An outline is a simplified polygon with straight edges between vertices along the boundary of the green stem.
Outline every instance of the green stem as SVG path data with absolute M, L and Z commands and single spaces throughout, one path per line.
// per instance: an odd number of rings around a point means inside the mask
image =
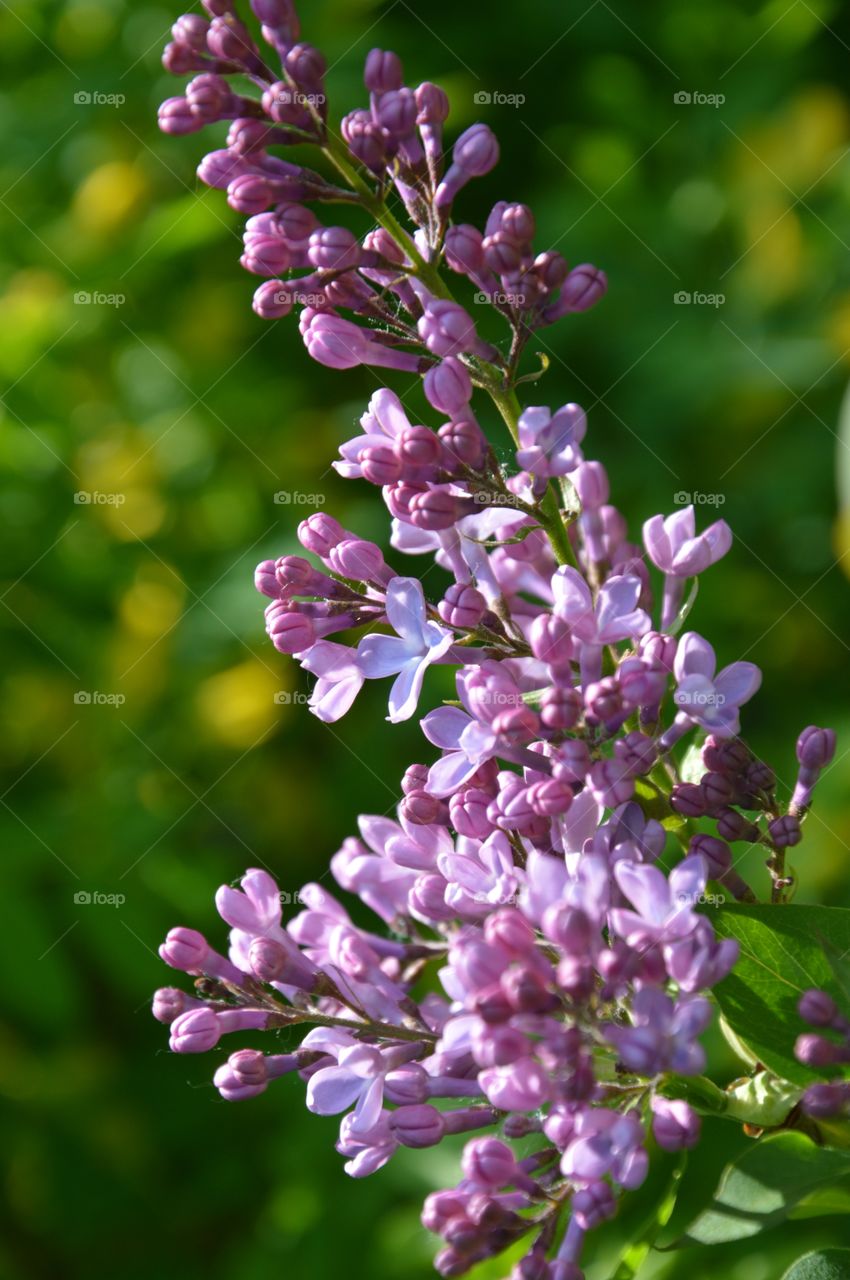
M 548 486 L 545 496 L 542 500 L 537 518 L 549 537 L 558 563 L 576 565 L 576 560 L 561 513 L 556 494 L 552 487 Z M 521 411 L 521 405 L 515 391 L 511 389 L 503 389 L 494 378 L 490 378 L 484 386 L 508 428 L 515 443 L 519 443 L 518 421 Z
M 383 200 L 375 196 L 368 184 L 348 158 L 345 146 L 335 137 L 328 134 L 322 148 L 325 156 L 358 195 L 364 207 L 404 250 L 414 265 L 416 274 L 435 295 L 447 299 L 452 299 L 452 295 L 436 269 L 425 260 L 414 241 L 388 208 Z

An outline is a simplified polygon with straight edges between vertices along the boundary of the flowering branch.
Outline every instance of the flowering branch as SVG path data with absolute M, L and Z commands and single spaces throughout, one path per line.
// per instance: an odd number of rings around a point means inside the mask
M 483 123 L 456 139 L 447 165 L 442 134 L 450 103 L 433 83 L 407 89 L 397 55 L 374 49 L 365 61 L 369 105 L 345 116 L 338 137 L 327 123 L 324 57 L 303 40 L 291 0 L 251 0 L 265 49 L 227 0 L 203 0 L 209 18 L 186 14 L 176 22 L 164 65 L 194 79 L 159 111 L 164 132 L 182 135 L 228 119 L 228 148 L 206 154 L 197 172 L 246 217 L 242 266 L 262 279 L 253 309 L 270 320 L 300 308 L 299 327 L 310 357 L 333 370 L 365 365 L 419 375 L 438 429 L 412 422 L 392 389 L 378 389 L 334 468 L 379 488 L 391 518 L 394 553 L 432 556 L 453 581 L 439 601 L 427 600 L 420 578 L 398 574 L 379 548 L 318 511 L 297 530 L 305 554 L 264 561 L 255 571 L 271 642 L 316 678 L 310 709 L 325 722 L 344 716 L 366 680 L 391 680 L 387 719 L 394 724 L 415 715 L 431 664 L 455 667 L 458 698 L 421 718 L 432 761 L 406 769 L 396 819 L 367 816 L 330 862 L 335 880 L 378 916 L 378 932 L 355 925 L 340 902 L 317 883 L 301 889 L 302 911 L 284 925 L 276 883 L 257 869 L 216 895 L 231 940 L 225 957 L 193 929 L 172 929 L 160 953 L 168 965 L 196 976 L 195 995 L 164 987 L 153 1004 L 176 1052 L 210 1051 L 225 1034 L 311 1023 L 298 1049 L 283 1055 L 238 1048 L 213 1075 L 222 1096 L 233 1101 L 262 1093 L 274 1077 L 297 1071 L 313 1112 L 343 1115 L 338 1148 L 356 1178 L 380 1169 L 399 1147 L 431 1147 L 448 1134 L 486 1130 L 466 1143 L 458 1186 L 427 1197 L 422 1222 L 444 1240 L 435 1266 L 449 1277 L 531 1235 L 514 1280 L 578 1280 L 585 1239 L 646 1176 L 652 1146 L 682 1152 L 698 1142 L 701 1112 L 783 1124 L 799 1093 L 774 1092 L 769 1113 L 705 1080 L 701 1035 L 714 1014 L 706 994 L 730 973 L 739 952 L 735 939 L 718 937 L 702 907 L 722 899 L 756 900 L 736 869 L 738 846 L 764 846 L 775 905 L 792 889 L 784 852 L 800 840 L 814 785 L 836 749 L 832 731 L 808 727 L 798 741 L 799 779 L 787 806 L 779 801 L 774 774 L 740 739 L 740 709 L 759 688 L 761 672 L 749 661 L 718 668 L 714 648 L 695 631 L 679 634 L 696 595 L 691 583 L 729 551 L 733 535 L 722 519 L 698 534 L 693 506 L 645 521 L 642 546 L 630 540 L 601 463 L 584 456 L 587 417 L 577 404 L 521 406 L 521 358 L 535 330 L 596 305 L 607 288 L 603 272 L 533 248 L 536 221 L 527 205 L 498 201 L 482 229 L 455 220 L 455 200 L 466 184 L 498 163 L 498 141 Z M 508 323 L 507 352 L 484 339 L 446 281 L 444 267 Z M 489 397 L 513 437 L 513 465 L 501 467 L 471 405 L 477 390 Z M 364 235 L 320 223 L 310 204 L 359 207 L 376 225 Z M 341 185 L 276 154 L 308 141 Z M 420 981 L 431 959 L 441 960 L 439 995 Z M 231 76 L 247 77 L 259 99 L 233 89 Z M 388 205 L 399 197 L 412 225 L 404 228 Z M 651 567 L 662 576 L 657 624 Z M 845 1092 L 831 1092 L 829 1115 L 846 1105 Z M 527 1137 L 537 1149 L 521 1157 L 513 1144 Z M 806 1042 L 809 1058 L 834 1052 Z M 329 639 L 359 630 L 356 644 Z

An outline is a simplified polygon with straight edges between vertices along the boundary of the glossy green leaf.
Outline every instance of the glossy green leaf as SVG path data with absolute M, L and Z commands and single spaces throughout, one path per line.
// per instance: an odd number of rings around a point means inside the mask
M 794 1059 L 793 1049 L 797 1036 L 807 1028 L 797 1012 L 798 997 L 811 987 L 827 989 L 840 1002 L 844 998 L 823 945 L 823 938 L 841 955 L 850 949 L 850 910 L 834 907 L 747 905 L 727 905 L 711 915 L 719 936 L 737 938 L 741 949 L 740 958 L 732 972 L 714 991 L 729 1026 L 773 1072 L 803 1086 L 819 1077 Z
M 850 1249 L 829 1248 L 804 1255 L 786 1271 L 783 1280 L 850 1280 Z
M 801 1133 L 785 1132 L 758 1141 L 725 1169 L 709 1206 L 695 1219 L 673 1247 L 695 1244 L 720 1244 L 751 1237 L 788 1219 L 796 1207 L 823 1189 L 850 1188 L 850 1153 L 817 1146 Z M 825 1199 L 824 1213 L 834 1212 Z

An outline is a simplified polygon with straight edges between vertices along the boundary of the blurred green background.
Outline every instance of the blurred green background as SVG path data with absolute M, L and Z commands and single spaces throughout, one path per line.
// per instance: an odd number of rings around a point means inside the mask
M 254 281 L 239 269 L 239 223 L 219 193 L 200 188 L 193 171 L 209 135 L 167 140 L 154 127 L 157 102 L 178 90 L 158 62 L 176 7 L 139 0 L 0 0 L 2 519 L 3 734 L 4 970 L 0 1089 L 4 1104 L 2 1276 L 258 1280 L 278 1273 L 397 1280 L 428 1276 L 432 1243 L 417 1223 L 422 1195 L 454 1177 L 454 1152 L 420 1153 L 355 1186 L 332 1147 L 337 1123 L 307 1115 L 300 1081 L 285 1079 L 252 1103 L 225 1105 L 209 1084 L 215 1057 L 175 1058 L 148 1010 L 149 992 L 170 977 L 155 951 L 169 925 L 191 923 L 221 942 L 212 891 L 252 864 L 272 867 L 286 890 L 319 876 L 360 811 L 390 811 L 402 763 L 427 756 L 416 727 L 383 724 L 385 688 L 369 688 L 342 724 L 323 728 L 298 704 L 308 685 L 266 642 L 250 574 L 256 560 L 292 551 L 302 508 L 274 504 L 278 489 L 318 495 L 346 526 L 383 541 L 384 511 L 373 489 L 340 481 L 328 465 L 379 380 L 368 370 L 332 375 L 308 361 L 293 321 L 266 325 L 250 312 Z M 305 37 L 327 52 L 335 117 L 362 101 L 361 60 L 373 44 L 400 50 L 411 82 L 434 78 L 452 93 L 454 129 L 484 118 L 501 136 L 502 165 L 463 194 L 457 215 L 481 223 L 495 198 L 526 199 L 538 214 L 539 244 L 605 267 L 612 287 L 603 305 L 542 335 L 551 370 L 530 395 L 554 405 L 576 398 L 590 411 L 589 453 L 604 459 L 633 528 L 683 492 L 718 495 L 737 536 L 732 554 L 704 580 L 693 623 L 713 641 L 722 662 L 750 656 L 765 669 L 764 689 L 745 715 L 746 732 L 789 784 L 795 734 L 809 721 L 833 723 L 843 736 L 797 861 L 805 900 L 847 902 L 848 596 L 850 471 L 840 412 L 850 361 L 850 25 L 841 3 L 660 0 L 652 5 L 432 1 L 304 0 Z M 810 1239 L 839 1239 L 843 1221 L 833 1218 L 716 1252 L 659 1259 L 652 1275 L 773 1280 Z M 729 1143 L 746 1143 L 729 1127 L 709 1135 L 700 1176 L 707 1190 Z M 120 907 L 75 902 L 78 892 L 125 895 Z M 123 502 L 74 502 L 78 494 L 122 495 Z

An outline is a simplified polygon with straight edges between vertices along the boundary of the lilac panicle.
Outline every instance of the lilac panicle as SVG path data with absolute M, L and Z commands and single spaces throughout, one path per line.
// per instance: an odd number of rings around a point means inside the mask
M 388 551 L 318 510 L 297 528 L 302 553 L 263 560 L 254 574 L 271 643 L 314 679 L 309 710 L 326 723 L 345 715 L 367 681 L 383 681 L 392 725 L 421 714 L 424 760 L 405 771 L 394 815 L 367 815 L 330 861 L 334 881 L 375 917 L 373 926 L 355 922 L 341 899 L 319 882 L 283 894 L 267 871 L 253 870 L 215 896 L 230 938 L 226 956 L 192 928 L 172 929 L 160 951 L 165 963 L 194 977 L 194 993 L 162 987 L 152 1005 L 176 1053 L 213 1051 L 227 1033 L 305 1032 L 284 1054 L 237 1046 L 214 1072 L 214 1085 L 228 1102 L 257 1097 L 284 1074 L 299 1074 L 312 1113 L 341 1117 L 337 1148 L 353 1178 L 379 1171 L 401 1147 L 420 1149 L 466 1134 L 458 1183 L 426 1198 L 422 1223 L 442 1240 L 435 1268 L 452 1277 L 524 1240 L 513 1280 L 580 1280 L 583 1242 L 647 1176 L 650 1137 L 666 1152 L 695 1146 L 700 1115 L 681 1092 L 705 1064 L 700 1038 L 712 1014 L 706 994 L 730 972 L 738 953 L 701 909 L 714 882 L 743 902 L 756 897 L 735 867 L 738 843 L 764 846 L 774 902 L 785 902 L 793 882 L 784 855 L 801 841 L 815 785 L 835 753 L 835 733 L 811 725 L 800 734 L 792 795 L 740 740 L 740 714 L 762 682 L 754 663 L 726 660 L 695 630 L 679 635 L 687 583 L 729 552 L 732 532 L 722 519 L 697 533 L 693 506 L 644 520 L 641 545 L 614 504 L 604 464 L 584 454 L 590 428 L 581 405 L 518 404 L 524 354 L 537 329 L 596 306 L 608 287 L 604 271 L 538 246 L 534 211 L 513 199 L 497 201 L 482 227 L 460 220 L 463 189 L 499 163 L 499 141 L 484 121 L 450 137 L 448 97 L 436 84 L 407 86 L 398 56 L 375 48 L 365 58 L 363 101 L 330 130 L 324 56 L 303 39 L 292 0 L 251 0 L 254 25 L 243 24 L 230 0 L 203 0 L 207 16 L 185 15 L 176 21 L 163 63 L 190 83 L 159 110 L 162 131 L 179 136 L 227 121 L 227 144 L 204 155 L 197 174 L 245 218 L 242 266 L 257 282 L 253 310 L 268 321 L 296 313 L 307 354 L 328 369 L 372 368 L 422 380 L 424 421 L 392 388 L 379 385 L 333 468 L 380 491 L 391 525 Z M 805 992 L 797 1054 L 808 1065 L 829 1068 L 848 1061 L 850 1024 L 826 992 Z M 813 1084 L 801 1104 L 813 1120 L 846 1110 L 849 1085 Z M 432 557 L 442 585 L 399 571 L 400 556 Z M 484 432 L 488 398 L 512 434 L 511 452 Z M 450 667 L 457 696 L 435 706 L 436 666 Z M 322 220 L 322 207 L 343 203 L 356 230 Z M 491 339 L 485 304 L 507 328 L 509 343 Z M 673 828 L 687 852 L 677 862 L 666 843 Z M 531 1156 L 515 1144 L 530 1134 L 541 1141 Z M 317 170 L 301 162 L 312 147 L 322 158 Z

